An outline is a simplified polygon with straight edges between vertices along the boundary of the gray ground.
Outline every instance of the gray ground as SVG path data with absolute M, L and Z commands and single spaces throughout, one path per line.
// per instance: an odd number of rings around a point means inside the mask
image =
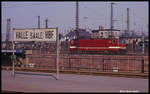
M 10 71 L 2 70 L 2 90 L 6 90 L 22 92 L 148 92 L 148 79 L 136 78 L 131 78 L 117 77 L 99 76 L 85 75 L 67 74 L 60 74 L 59 79 L 60 80 L 56 80 L 51 76 L 46 76 L 34 75 L 30 75 L 16 74 L 16 76 L 14 78 L 12 75 L 12 71 Z M 55 75 L 57 74 L 52 74 Z

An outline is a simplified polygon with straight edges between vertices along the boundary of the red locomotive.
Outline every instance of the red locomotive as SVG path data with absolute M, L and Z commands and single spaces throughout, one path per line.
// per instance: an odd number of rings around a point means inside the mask
M 122 53 L 126 52 L 126 44 L 122 43 L 119 42 L 119 39 L 115 38 L 111 39 L 110 38 L 106 39 L 93 39 L 87 38 L 89 39 L 82 39 L 78 40 L 74 39 L 70 41 L 70 51 L 72 52 L 76 52 L 76 50 L 80 51 L 81 52 L 88 52 L 86 51 L 91 52 L 102 52 L 117 53 Z

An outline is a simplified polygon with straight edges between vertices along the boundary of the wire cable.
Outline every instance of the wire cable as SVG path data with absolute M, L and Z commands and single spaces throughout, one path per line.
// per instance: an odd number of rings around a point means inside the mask
M 32 6 L 37 5 L 48 4 L 50 3 L 40 3 L 38 4 L 34 4 L 26 5 L 22 5 L 10 6 L 6 6 L 2 8 L 8 8 L 21 7 Z

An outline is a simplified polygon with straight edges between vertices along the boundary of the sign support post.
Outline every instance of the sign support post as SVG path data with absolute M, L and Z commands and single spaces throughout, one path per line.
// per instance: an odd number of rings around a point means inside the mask
M 15 58 L 14 49 L 15 44 L 14 46 L 14 37 L 12 40 L 13 52 L 12 60 L 13 66 L 12 65 L 13 69 L 12 67 L 13 76 L 15 77 L 15 63 L 14 65 L 15 61 L 14 63 Z M 12 35 L 13 35 L 13 34 L 12 33 Z

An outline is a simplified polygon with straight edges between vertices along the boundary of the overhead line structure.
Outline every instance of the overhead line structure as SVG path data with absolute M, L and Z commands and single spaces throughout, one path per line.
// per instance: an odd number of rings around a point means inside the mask
M 110 26 L 111 30 L 111 34 L 110 38 L 112 38 L 112 30 L 114 29 L 113 16 L 113 4 L 115 3 L 111 3 L 111 23 L 110 24 L 111 28 Z
M 38 27 L 40 30 L 40 16 L 38 16 Z
M 44 28 L 48 28 L 48 19 L 46 19 L 45 22 L 46 27 Z
M 78 41 L 79 35 L 79 4 L 77 0 L 76 5 L 76 37 Z
M 8 20 L 7 18 L 7 28 L 6 37 L 6 41 L 5 39 L 6 43 L 6 49 L 8 50 L 9 43 L 10 39 L 10 32 L 11 26 L 10 28 L 11 21 L 10 17 Z
M 79 34 L 79 3 L 80 2 L 76 1 L 76 34 L 77 46 L 78 47 Z M 78 54 L 78 49 L 77 52 Z
M 129 8 L 127 8 L 127 31 L 128 33 L 126 34 L 130 35 L 130 26 L 129 28 L 130 24 L 129 21 L 130 23 L 129 19 L 130 21 L 129 16 Z

